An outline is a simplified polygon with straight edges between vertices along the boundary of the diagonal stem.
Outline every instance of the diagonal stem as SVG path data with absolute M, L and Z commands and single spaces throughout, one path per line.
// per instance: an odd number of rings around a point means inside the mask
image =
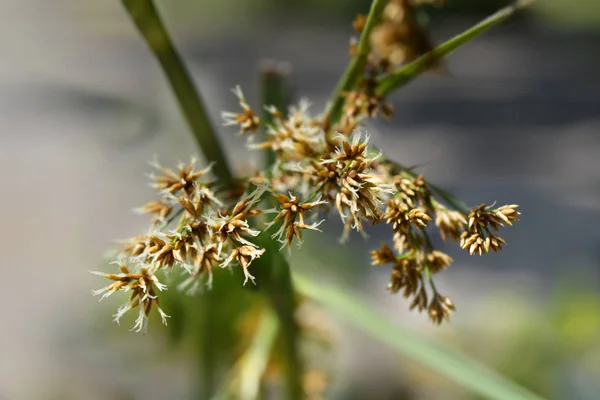
M 207 162 L 217 162 L 213 171 L 223 186 L 230 186 L 233 182 L 233 177 L 227 159 L 215 130 L 211 123 L 203 101 L 179 55 L 176 50 L 152 0 L 121 0 L 124 6 L 150 49 L 160 64 L 176 97 L 180 109 L 193 134 L 196 141 Z
M 503 22 L 525 7 L 531 4 L 534 0 L 519 0 L 514 3 L 501 9 L 464 32 L 445 42 L 426 54 L 403 66 L 381 79 L 377 86 L 376 95 L 383 97 L 387 96 L 393 91 L 407 84 L 429 69 L 438 60 L 448 55 L 455 50 L 469 41 L 479 36 L 495 26 Z
M 368 16 L 357 47 L 357 52 L 354 58 L 344 73 L 333 92 L 331 102 L 326 113 L 325 124 L 327 130 L 340 119 L 342 110 L 344 103 L 344 93 L 353 89 L 361 78 L 368 60 L 370 49 L 370 34 L 372 30 L 377 23 L 382 12 L 388 0 L 373 0 Z

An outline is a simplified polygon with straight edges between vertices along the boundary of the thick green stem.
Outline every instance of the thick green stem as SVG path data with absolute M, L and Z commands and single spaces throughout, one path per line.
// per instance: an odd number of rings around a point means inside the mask
M 121 0 L 124 6 L 147 44 L 159 62 L 173 90 L 180 109 L 191 130 L 194 137 L 207 162 L 216 162 L 214 172 L 222 186 L 230 186 L 234 180 L 225 154 L 215 131 L 211 123 L 203 101 L 179 55 L 175 49 L 167 31 L 163 24 L 155 6 L 151 0 Z
M 265 106 L 275 106 L 282 114 L 286 113 L 289 100 L 285 85 L 286 68 L 282 65 L 279 65 L 271 62 L 264 65 L 261 69 L 260 74 L 261 104 Z M 265 155 L 265 165 L 269 172 L 275 161 L 275 153 L 271 150 L 266 150 Z M 273 115 L 267 111 L 263 109 L 263 113 L 262 118 L 263 122 L 263 126 L 268 126 L 274 123 Z M 267 139 L 266 127 L 262 133 L 263 139 Z
M 382 78 L 377 85 L 376 94 L 379 96 L 384 97 L 388 95 L 393 91 L 407 84 L 429 69 L 435 62 L 446 56 L 467 42 L 479 36 L 488 30 L 504 21 L 515 14 L 518 11 L 531 4 L 534 0 L 518 0 L 513 4 L 503 8 L 469 29 L 440 45 L 433 50 Z
M 208 292 L 203 295 L 198 308 L 201 313 L 201 332 L 198 336 L 199 341 L 198 352 L 198 367 L 201 373 L 200 380 L 198 387 L 198 399 L 208 399 L 215 391 L 217 383 L 218 355 L 215 345 L 218 341 L 217 334 L 213 326 L 214 321 L 219 317 L 214 308 L 219 300 L 215 298 L 215 292 Z
M 344 93 L 351 90 L 356 86 L 363 74 L 367 63 L 370 50 L 370 34 L 372 30 L 377 23 L 382 12 L 388 0 L 373 0 L 358 44 L 356 54 L 338 83 L 332 95 L 331 102 L 326 113 L 325 125 L 329 128 L 340 119 L 344 103 Z
M 292 282 L 289 264 L 275 242 L 265 235 L 261 235 L 261 244 L 266 250 L 265 255 L 256 261 L 261 271 L 261 277 L 260 284 L 268 296 L 278 318 L 285 362 L 286 394 L 285 399 L 300 400 L 303 396 L 302 380 L 303 376 L 303 369 L 298 347 L 299 329 L 295 316 L 296 309 L 295 292 Z M 263 104 L 274 106 L 285 115 L 289 100 L 285 85 L 285 72 L 280 68 L 275 66 L 266 68 L 261 71 L 261 95 Z M 275 159 L 274 154 L 268 150 L 265 155 L 266 171 L 270 171 Z M 271 114 L 265 111 L 262 118 L 266 126 L 273 123 Z M 273 198 L 269 198 L 269 207 L 274 207 Z

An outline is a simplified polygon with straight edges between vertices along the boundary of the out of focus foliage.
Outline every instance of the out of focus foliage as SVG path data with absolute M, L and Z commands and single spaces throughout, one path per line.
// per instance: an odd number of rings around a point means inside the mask
M 556 292 L 544 305 L 513 291 L 492 294 L 480 303 L 480 312 L 473 315 L 455 331 L 447 334 L 446 340 L 512 380 L 547 398 L 576 398 L 582 400 L 595 400 L 600 392 L 600 384 L 596 378 L 600 375 L 600 312 L 600 295 L 596 292 L 573 287 L 565 287 Z M 444 392 L 444 398 L 471 399 L 470 395 L 444 378 L 432 375 L 419 366 L 411 364 L 405 379 L 416 394 L 414 398 L 439 398 Z M 502 324 L 496 324 L 493 310 L 503 314 L 495 316 Z

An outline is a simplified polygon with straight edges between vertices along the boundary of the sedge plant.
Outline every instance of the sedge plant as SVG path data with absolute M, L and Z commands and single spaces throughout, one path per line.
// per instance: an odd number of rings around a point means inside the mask
M 128 13 L 163 69 L 204 160 L 199 164 L 195 159 L 171 169 L 153 161 L 152 185 L 158 197 L 138 210 L 152 217 L 148 231 L 122 242 L 111 272 L 94 272 L 111 282 L 93 293 L 104 298 L 124 291 L 128 297 L 113 316 L 116 323 L 130 311 L 138 313 L 132 330 L 144 332 L 153 309 L 165 325 L 170 317 L 161 306 L 161 292 L 168 289 L 199 296 L 206 308 L 217 307 L 216 302 L 227 302 L 226 293 L 222 299 L 206 293 L 220 284 L 223 269 L 239 271 L 239 287 L 256 288 L 261 297 L 248 315 L 252 321 L 250 339 L 227 375 L 226 386 L 214 389 L 215 376 L 206 380 L 203 398 L 259 398 L 274 362 L 285 383 L 285 399 L 321 398 L 328 381 L 301 356 L 300 344 L 314 328 L 298 315 L 313 300 L 323 303 L 399 351 L 423 363 L 479 394 L 498 399 L 537 397 L 485 368 L 413 335 L 369 311 L 365 305 L 337 290 L 325 288 L 289 268 L 286 248 L 301 244 L 304 233 L 321 231 L 327 218 L 338 219 L 343 226 L 342 243 L 354 232 L 364 235 L 371 225 L 386 224 L 390 239 L 371 251 L 372 265 L 390 269 L 389 291 L 406 297 L 410 308 L 427 314 L 434 325 L 449 321 L 456 307 L 448 295 L 440 293 L 435 284 L 436 275 L 448 269 L 453 259 L 433 246 L 429 236 L 435 231 L 473 256 L 500 251 L 507 244 L 498 232 L 518 222 L 517 204 L 468 206 L 415 171 L 392 160 L 371 144 L 363 123 L 372 118 L 394 116 L 389 96 L 424 72 L 443 69 L 443 57 L 520 10 L 528 1 L 517 1 L 463 33 L 436 47 L 417 17 L 424 2 L 442 6 L 442 1 L 414 0 L 373 0 L 367 15 L 359 15 L 352 25 L 359 38 L 350 40 L 350 60 L 325 109 L 314 112 L 307 100 L 290 105 L 285 83 L 285 72 L 277 65 L 266 66 L 261 76 L 264 104 L 254 108 L 239 86 L 232 90 L 239 103 L 239 110 L 221 113 L 223 125 L 247 139 L 247 147 L 264 155 L 264 162 L 246 176 L 234 176 L 199 90 L 195 87 L 151 0 L 122 0 Z M 213 353 L 210 340 L 206 340 L 203 354 Z M 178 282 L 170 277 L 184 275 Z M 212 329 L 210 319 L 204 329 Z M 218 318 L 213 311 L 207 318 Z

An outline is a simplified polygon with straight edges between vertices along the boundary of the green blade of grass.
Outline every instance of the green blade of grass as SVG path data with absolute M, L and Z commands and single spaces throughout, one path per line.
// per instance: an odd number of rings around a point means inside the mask
M 475 38 L 514 15 L 518 11 L 532 3 L 535 0 L 518 0 L 513 4 L 503 8 L 466 31 L 460 34 L 440 45 L 430 52 L 407 64 L 401 67 L 380 80 L 376 90 L 376 94 L 383 97 L 390 94 L 394 90 L 408 83 L 430 68 L 436 61 L 446 56 L 464 44 Z
M 294 278 L 295 287 L 304 295 L 322 304 L 351 323 L 364 331 L 374 338 L 386 344 L 399 353 L 445 376 L 465 388 L 486 398 L 494 400 L 541 400 L 541 397 L 516 384 L 476 361 L 468 358 L 418 335 L 389 320 L 362 301 L 354 294 L 350 295 L 337 288 L 327 287 L 315 283 L 310 279 L 295 273 Z

